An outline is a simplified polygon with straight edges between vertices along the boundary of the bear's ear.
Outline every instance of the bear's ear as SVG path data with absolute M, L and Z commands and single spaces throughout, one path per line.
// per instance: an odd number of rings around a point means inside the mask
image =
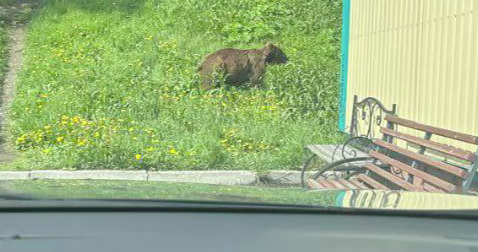
M 275 47 L 271 42 L 267 42 L 264 48 L 264 51 L 267 56 L 270 52 L 272 52 Z

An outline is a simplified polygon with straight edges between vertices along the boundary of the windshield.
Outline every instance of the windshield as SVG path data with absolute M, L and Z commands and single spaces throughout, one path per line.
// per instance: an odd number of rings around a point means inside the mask
M 2 82 L 1 115 L 0 190 L 3 195 L 32 195 L 39 198 L 150 199 L 239 202 L 395 209 L 477 209 L 478 127 L 477 105 L 476 16 L 472 13 L 477 7 L 474 1 L 396 1 L 304 0 L 216 0 L 212 1 L 198 0 L 0 0 L 0 78 Z

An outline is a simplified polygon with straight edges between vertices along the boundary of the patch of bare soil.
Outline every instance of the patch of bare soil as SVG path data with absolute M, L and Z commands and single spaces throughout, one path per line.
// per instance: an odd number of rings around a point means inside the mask
M 17 156 L 15 152 L 8 144 L 6 140 L 8 137 L 6 116 L 15 92 L 15 88 L 17 81 L 17 77 L 22 65 L 22 55 L 24 46 L 25 32 L 25 26 L 29 15 L 32 9 L 38 5 L 38 2 L 34 1 L 12 1 L 7 4 L 0 6 L 0 14 L 6 22 L 6 30 L 8 35 L 7 42 L 7 49 L 8 55 L 5 57 L 7 61 L 7 66 L 3 80 L 0 80 L 1 84 L 0 91 L 1 91 L 0 100 L 0 163 L 12 161 Z

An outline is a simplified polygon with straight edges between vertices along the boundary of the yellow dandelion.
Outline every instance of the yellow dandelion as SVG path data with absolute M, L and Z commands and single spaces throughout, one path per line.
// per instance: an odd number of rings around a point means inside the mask
M 62 143 L 64 140 L 64 138 L 65 137 L 61 136 L 56 138 L 57 142 Z
M 83 126 L 87 126 L 88 125 L 88 121 L 84 119 L 81 119 L 81 125 Z
M 99 138 L 100 137 L 100 133 L 99 132 L 95 132 L 94 136 L 95 138 Z
M 264 150 L 268 149 L 268 145 L 264 144 L 266 143 L 261 142 L 259 145 L 259 148 L 263 150 Z
M 136 160 L 140 160 L 142 158 L 141 154 L 136 154 L 135 157 Z
M 82 139 L 79 139 L 77 145 L 80 146 L 85 146 L 86 144 L 86 140 Z
M 175 150 L 175 148 L 171 146 L 169 149 L 169 154 L 170 154 L 174 155 L 177 154 L 177 150 Z
M 72 122 L 77 123 L 81 120 L 80 119 L 78 116 L 76 116 L 72 118 Z
M 23 135 L 19 137 L 18 136 L 17 141 L 19 143 L 23 143 L 27 140 L 26 139 L 25 135 Z

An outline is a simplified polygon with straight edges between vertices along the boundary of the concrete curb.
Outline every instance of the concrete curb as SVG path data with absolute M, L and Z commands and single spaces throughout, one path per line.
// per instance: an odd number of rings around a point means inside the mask
M 148 172 L 148 181 L 180 182 L 201 183 L 211 184 L 234 185 L 251 185 L 257 183 L 257 177 L 255 172 L 247 171 L 161 171 L 157 172 Z
M 147 180 L 148 178 L 146 171 L 91 171 L 83 170 L 79 171 L 47 170 L 35 170 L 30 172 L 29 179 L 87 179 L 110 180 Z M 0 172 L 0 176 L 2 175 Z
M 221 170 L 203 171 L 127 171 L 105 170 L 85 170 L 77 171 L 55 170 L 32 170 L 30 171 L 0 171 L 0 180 L 22 180 L 45 179 L 82 179 L 105 180 L 121 180 L 144 181 L 184 182 L 225 185 L 248 185 L 263 184 L 286 185 L 300 185 L 300 171 L 270 171 L 266 174 L 259 174 L 255 172 L 242 170 L 226 171 Z
M 274 170 L 262 173 L 243 170 L 233 170 L 229 171 L 221 170 L 191 171 L 132 171 L 110 170 L 79 170 L 75 171 L 59 170 L 32 170 L 30 171 L 0 171 L 0 180 L 17 180 L 50 179 L 81 179 L 104 180 L 119 180 L 142 181 L 154 181 L 173 182 L 196 183 L 224 185 L 261 185 L 284 186 L 301 186 L 301 171 L 278 170 Z M 337 174 L 330 172 L 325 172 L 325 177 L 338 175 L 341 176 L 343 172 L 337 172 Z

